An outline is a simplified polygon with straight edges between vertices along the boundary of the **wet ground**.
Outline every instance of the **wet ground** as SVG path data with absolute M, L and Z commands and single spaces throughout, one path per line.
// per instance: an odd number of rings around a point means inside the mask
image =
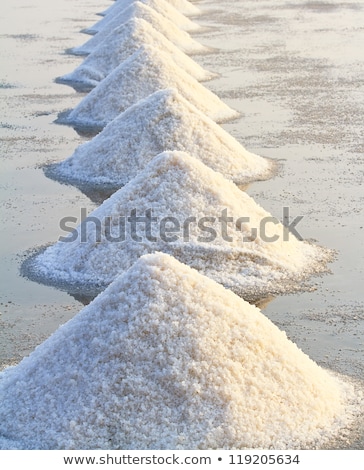
M 357 380 L 364 380 L 364 132 L 363 128 L 364 92 L 364 5 L 362 1 L 342 2 L 335 0 L 325 2 L 272 0 L 260 1 L 239 0 L 225 2 L 199 1 L 204 14 L 195 20 L 206 29 L 193 37 L 216 50 L 212 54 L 194 57 L 205 67 L 221 74 L 220 78 L 205 84 L 228 104 L 242 113 L 242 118 L 223 126 L 250 151 L 279 160 L 282 164 L 279 174 L 273 179 L 251 185 L 247 190 L 263 207 L 282 220 L 283 207 L 289 207 L 291 217 L 304 216 L 296 228 L 302 236 L 337 251 L 336 261 L 331 264 L 331 273 L 315 279 L 316 291 L 279 297 L 267 303 L 263 312 L 320 365 Z M 83 58 L 65 54 L 66 49 L 83 44 L 89 37 L 78 32 L 99 20 L 95 14 L 110 5 L 109 0 L 59 0 L 55 3 L 48 0 L 14 0 L 3 4 L 0 15 L 0 114 L 1 158 L 0 189 L 1 196 L 0 297 L 0 362 L 2 366 L 17 362 L 58 327 L 81 309 L 82 304 L 64 292 L 29 281 L 18 274 L 21 262 L 33 250 L 55 241 L 63 234 L 59 227 L 60 218 L 67 216 L 79 217 L 81 206 L 91 211 L 97 204 L 75 188 L 60 184 L 45 177 L 40 166 L 67 158 L 84 139 L 72 129 L 53 123 L 59 113 L 78 104 L 82 96 L 69 87 L 53 83 L 55 78 L 70 72 L 81 62 Z M 332 444 L 336 448 L 364 448 L 364 429 L 361 421 L 349 435 Z

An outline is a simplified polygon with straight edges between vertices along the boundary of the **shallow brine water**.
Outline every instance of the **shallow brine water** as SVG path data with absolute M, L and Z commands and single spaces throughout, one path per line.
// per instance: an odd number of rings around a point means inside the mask
M 277 218 L 282 219 L 283 207 L 289 207 L 291 217 L 304 216 L 296 228 L 301 235 L 337 251 L 337 260 L 330 265 L 332 272 L 315 280 L 315 290 L 268 300 L 262 311 L 306 353 L 320 365 L 359 380 L 364 378 L 364 295 L 362 287 L 364 279 L 363 152 L 363 136 L 364 74 L 363 70 L 364 6 L 362 2 L 247 1 L 226 1 L 221 7 L 217 2 L 201 1 L 199 5 L 203 12 L 196 21 L 206 29 L 192 34 L 196 40 L 215 49 L 213 53 L 194 57 L 204 68 L 220 74 L 219 78 L 205 84 L 227 104 L 242 113 L 242 118 L 222 126 L 251 152 L 279 160 L 281 164 L 279 174 L 270 180 L 252 184 L 247 190 L 250 195 Z M 45 0 L 15 0 L 4 5 L 0 17 L 1 172 L 0 177 L 2 224 L 1 228 L 0 361 L 2 366 L 16 363 L 58 327 L 81 309 L 82 303 L 64 292 L 32 282 L 19 275 L 21 261 L 33 250 L 55 241 L 64 234 L 59 226 L 61 218 L 71 216 L 80 218 L 81 207 L 92 211 L 101 200 L 94 193 L 90 199 L 74 187 L 62 185 L 45 177 L 41 166 L 68 158 L 84 139 L 71 128 L 53 124 L 59 112 L 76 107 L 83 95 L 74 92 L 72 88 L 54 83 L 54 78 L 73 71 L 84 58 L 65 54 L 65 50 L 85 43 L 87 36 L 79 33 L 101 18 L 94 15 L 111 4 L 105 0 L 59 0 L 56 5 Z M 363 424 L 358 422 L 350 437 L 331 444 L 335 448 L 363 448 Z

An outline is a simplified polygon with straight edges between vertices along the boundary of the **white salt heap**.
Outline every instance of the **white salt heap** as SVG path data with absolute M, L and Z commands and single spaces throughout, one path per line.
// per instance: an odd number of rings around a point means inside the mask
M 146 44 L 156 47 L 168 54 L 173 61 L 198 81 L 209 80 L 216 75 L 206 71 L 198 64 L 152 27 L 149 23 L 142 19 L 138 18 L 133 18 L 110 33 L 100 45 L 70 74 L 57 78 L 57 83 L 62 83 L 69 84 L 79 90 L 83 91 L 92 89 L 96 86 L 112 71 L 141 47 Z
M 157 253 L 142 257 L 95 300 L 56 332 L 18 365 L 0 374 L 0 443 L 1 448 L 48 449 L 219 449 L 268 448 L 272 449 L 315 448 L 339 432 L 341 427 L 352 419 L 346 406 L 353 397 L 352 388 L 322 369 L 300 350 L 257 309 L 221 286 L 167 255 Z
M 167 0 L 167 2 L 177 10 L 183 14 L 192 16 L 201 14 L 201 10 L 197 7 L 187 0 Z M 117 11 L 125 5 L 130 3 L 134 0 L 118 0 L 100 14 L 103 16 L 107 16 L 114 15 L 116 11 Z M 156 5 L 166 2 L 160 2 L 158 3 L 153 3 Z M 148 0 L 144 3 L 150 3 Z
M 164 0 L 138 0 L 152 8 L 156 11 L 164 16 L 174 23 L 180 28 L 186 31 L 194 31 L 200 29 L 199 25 L 198 25 L 185 16 L 184 14 L 172 5 L 171 3 Z M 111 5 L 107 10 L 102 13 L 103 16 L 115 16 L 122 11 L 127 7 L 132 4 L 136 0 L 121 0 L 123 1 L 118 1 Z
M 148 22 L 159 32 L 184 52 L 188 54 L 201 53 L 209 52 L 209 48 L 202 45 L 191 37 L 187 32 L 180 29 L 171 21 L 147 5 L 137 0 L 117 15 L 106 16 L 90 28 L 84 31 L 92 34 L 97 33 L 83 45 L 70 50 L 73 54 L 80 55 L 86 55 L 90 53 L 103 42 L 110 33 L 121 25 L 134 18 L 141 18 Z
M 59 119 L 59 121 L 80 128 L 102 128 L 130 106 L 145 98 L 156 91 L 172 87 L 177 89 L 186 99 L 215 121 L 220 122 L 239 117 L 238 113 L 221 101 L 217 96 L 202 85 L 171 60 L 169 55 L 157 48 L 147 45 L 142 47 L 110 73 L 103 81 L 86 96 L 82 100 L 77 107 L 65 117 Z
M 37 281 L 57 286 L 71 292 L 99 289 L 113 281 L 118 274 L 127 270 L 141 255 L 158 250 L 174 255 L 180 261 L 193 267 L 249 300 L 260 298 L 301 287 L 302 279 L 317 271 L 324 270 L 326 253 L 320 248 L 298 240 L 291 234 L 287 242 L 284 227 L 276 220 L 272 221 L 270 215 L 234 184 L 196 159 L 183 152 L 164 152 L 156 157 L 129 183 L 115 193 L 90 215 L 91 221 L 85 221 L 66 240 L 49 247 L 42 253 L 30 260 L 28 276 Z M 139 223 L 133 228 L 130 218 L 135 210 L 135 216 L 146 216 L 149 210 L 155 219 L 148 230 L 145 223 Z M 226 217 L 233 218 L 232 222 L 223 222 L 224 212 Z M 166 224 L 166 217 L 173 217 L 175 221 Z M 263 232 L 260 228 L 263 220 L 267 221 Z M 242 221 L 242 217 L 249 217 L 249 221 Z M 167 227 L 165 235 L 163 229 L 165 222 Z M 95 219 L 100 229 L 96 230 Z M 170 233 L 171 224 L 175 231 Z
M 188 102 L 174 88 L 156 92 L 126 110 L 105 127 L 102 132 L 89 141 L 79 146 L 71 157 L 47 170 L 57 178 L 78 184 L 85 184 L 89 187 L 105 187 L 117 189 L 132 179 L 158 154 L 167 150 L 179 150 L 184 151 L 199 159 L 208 166 L 238 184 L 245 184 L 251 181 L 269 177 L 273 170 L 271 162 L 249 152 L 235 139 L 221 127 Z

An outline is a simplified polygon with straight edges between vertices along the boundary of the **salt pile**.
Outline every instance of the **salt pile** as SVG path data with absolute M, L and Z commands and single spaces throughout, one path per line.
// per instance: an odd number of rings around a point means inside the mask
M 89 188 L 107 188 L 116 190 L 136 176 L 158 154 L 168 150 L 179 150 L 184 151 L 197 158 L 211 168 L 238 184 L 245 184 L 251 181 L 270 177 L 273 170 L 271 162 L 247 151 L 241 144 L 222 128 L 187 101 L 174 88 L 156 92 L 126 110 L 105 127 L 102 132 L 89 141 L 79 146 L 70 158 L 46 169 L 47 174 L 54 178 L 78 185 L 85 185 Z
M 195 23 L 188 18 L 170 3 L 164 0 L 138 0 L 149 6 L 162 15 L 167 18 L 174 23 L 180 28 L 186 31 L 195 31 L 201 28 Z M 124 1 L 116 2 L 112 5 L 107 10 L 103 12 L 103 16 L 115 16 L 135 1 L 136 0 L 122 0 Z
M 153 46 L 169 54 L 172 60 L 194 78 L 199 81 L 209 80 L 216 75 L 206 71 L 198 64 L 152 27 L 149 23 L 142 19 L 138 18 L 133 18 L 110 33 L 100 45 L 84 60 L 82 64 L 75 69 L 73 73 L 65 75 L 56 79 L 58 83 L 68 84 L 80 91 L 88 91 L 96 86 L 113 70 L 141 47 L 146 44 Z
M 168 88 L 175 88 L 190 102 L 216 122 L 220 122 L 235 118 L 240 115 L 224 103 L 213 93 L 207 89 L 171 60 L 170 56 L 159 49 L 147 45 L 142 47 L 110 73 L 103 81 L 86 96 L 82 100 L 75 109 L 68 114 L 59 118 L 58 122 L 68 124 L 80 129 L 97 129 L 102 128 L 130 106 L 145 98 L 156 91 Z
M 286 229 L 274 218 L 257 204 L 234 184 L 196 159 L 183 152 L 164 152 L 156 157 L 130 182 L 115 193 L 90 215 L 90 221 L 85 220 L 66 240 L 62 240 L 26 262 L 25 274 L 32 279 L 42 283 L 54 285 L 69 292 L 99 291 L 113 281 L 118 274 L 127 270 L 140 256 L 157 250 L 171 254 L 184 263 L 205 274 L 249 300 L 301 288 L 302 280 L 314 272 L 324 270 L 328 256 L 323 249 L 298 240 L 291 234 L 287 240 Z M 144 217 L 145 223 L 133 224 L 132 215 Z M 154 221 L 147 226 L 146 217 L 155 217 Z M 267 221 L 264 231 L 260 229 L 262 221 Z
M 137 1 L 115 16 L 111 15 L 103 18 L 92 27 L 83 31 L 96 34 L 83 45 L 72 49 L 68 52 L 78 55 L 86 55 L 90 53 L 103 42 L 108 35 L 116 28 L 133 18 L 140 18 L 150 23 L 153 27 L 184 52 L 188 54 L 203 53 L 209 52 L 209 48 L 202 45 L 191 37 L 187 32 L 180 29 L 174 23 L 163 16 L 147 5 Z
M 187 0 L 167 0 L 167 2 L 177 10 L 186 15 L 200 15 L 201 13 L 200 9 Z M 123 5 L 130 3 L 130 0 L 124 0 L 118 1 L 113 4 L 100 14 L 104 16 L 109 16 L 110 14 L 114 15 L 117 10 Z M 160 2 L 163 3 L 165 2 Z
M 261 448 L 272 449 L 315 448 L 334 435 L 352 419 L 347 406 L 354 397 L 352 388 L 322 369 L 295 345 L 257 309 L 221 286 L 167 255 L 156 253 L 141 258 L 96 299 L 56 332 L 18 365 L 4 371 L 0 376 L 0 445 L 5 449 L 11 447 L 34 449 L 226 449 Z

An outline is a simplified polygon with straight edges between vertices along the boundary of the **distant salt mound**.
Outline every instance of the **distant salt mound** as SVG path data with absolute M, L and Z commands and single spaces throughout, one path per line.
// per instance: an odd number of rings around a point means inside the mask
M 183 152 L 164 152 L 153 159 L 146 168 L 129 183 L 115 193 L 90 215 L 90 220 L 82 223 L 66 240 L 60 241 L 29 261 L 28 277 L 47 284 L 55 285 L 70 292 L 99 290 L 108 285 L 118 274 L 127 270 L 140 256 L 157 250 L 168 253 L 234 291 L 248 300 L 252 300 L 301 288 L 303 280 L 316 271 L 324 271 L 328 256 L 322 248 L 297 240 L 291 233 L 288 242 L 285 228 L 250 197 L 231 182 L 196 159 Z M 136 225 L 131 221 L 132 215 L 157 218 L 148 227 L 142 223 Z M 264 230 L 260 230 L 265 220 Z
M 167 0 L 166 4 L 167 3 L 183 14 L 193 16 L 199 15 L 202 13 L 200 9 L 187 0 Z M 116 2 L 109 7 L 100 14 L 103 16 L 111 16 L 115 14 L 115 12 L 119 10 L 121 6 L 132 2 L 134 0 L 122 0 Z M 162 2 L 156 2 L 155 5 L 159 5 L 159 3 L 165 3 L 164 1 Z M 150 3 L 148 0 L 144 3 Z
M 352 387 L 334 377 L 311 360 L 257 309 L 218 284 L 165 254 L 156 253 L 141 258 L 96 299 L 56 332 L 18 365 L 0 374 L 0 434 L 7 437 L 0 442 L 2 448 L 13 448 L 17 440 L 19 449 L 240 449 L 249 448 L 282 449 L 317 448 L 356 418 L 348 411 L 354 397 Z
M 148 22 L 159 32 L 184 52 L 188 54 L 204 53 L 209 52 L 209 48 L 202 45 L 191 37 L 187 32 L 180 29 L 171 21 L 147 5 L 137 0 L 117 15 L 108 15 L 102 19 L 90 28 L 83 31 L 95 35 L 83 45 L 72 49 L 68 52 L 78 55 L 86 55 L 90 53 L 103 42 L 110 33 L 116 28 L 134 18 L 141 18 Z
M 238 184 L 245 184 L 254 180 L 263 179 L 271 176 L 273 169 L 270 161 L 249 152 L 235 139 L 221 127 L 188 102 L 174 88 L 156 92 L 126 110 L 116 118 L 91 140 L 79 146 L 71 157 L 61 163 L 48 167 L 46 171 L 48 175 L 64 181 L 97 189 L 105 187 L 116 190 L 136 176 L 156 155 L 165 151 L 179 150 L 184 151 L 197 158 L 211 168 Z
M 169 54 L 172 60 L 194 78 L 199 81 L 209 80 L 215 76 L 214 74 L 205 70 L 198 64 L 179 49 L 143 19 L 137 18 L 133 18 L 126 23 L 113 30 L 97 48 L 70 74 L 65 75 L 56 79 L 57 82 L 70 85 L 79 91 L 88 91 L 96 86 L 111 72 L 119 65 L 145 44 L 153 46 Z
M 68 114 L 60 117 L 58 122 L 68 124 L 80 129 L 101 129 L 130 106 L 145 98 L 156 91 L 168 88 L 175 88 L 190 102 L 216 122 L 221 122 L 236 118 L 239 114 L 221 101 L 217 96 L 202 85 L 171 60 L 169 55 L 157 48 L 150 46 L 143 46 L 115 69 L 86 96 L 82 100 L 76 108 Z
M 185 16 L 182 11 L 174 7 L 172 3 L 164 0 L 138 0 L 152 8 L 159 13 L 166 17 L 180 28 L 186 31 L 194 31 L 200 29 L 199 25 L 198 25 Z M 121 1 L 117 1 L 101 14 L 103 16 L 115 16 L 122 11 L 127 7 L 132 4 L 136 0 L 123 0 Z

